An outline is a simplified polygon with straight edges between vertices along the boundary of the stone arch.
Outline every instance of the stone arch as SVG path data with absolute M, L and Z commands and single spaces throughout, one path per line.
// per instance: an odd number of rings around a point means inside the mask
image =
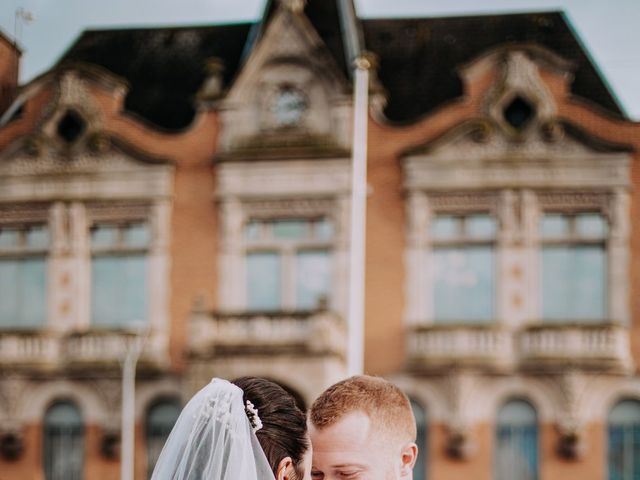
M 495 419 L 499 408 L 511 399 L 521 399 L 527 401 L 533 406 L 537 413 L 539 422 L 544 422 L 555 421 L 558 412 L 562 412 L 557 392 L 549 386 L 532 379 L 514 378 L 510 378 L 489 383 L 482 390 L 482 398 L 477 400 L 481 411 L 480 413 L 482 417 L 493 422 Z
M 447 421 L 450 412 L 445 398 L 439 393 L 440 391 L 437 386 L 427 381 L 417 381 L 413 378 L 401 376 L 391 377 L 388 379 L 399 387 L 409 398 L 419 403 L 424 408 L 427 413 L 429 422 L 443 422 Z
M 640 401 L 640 381 L 634 379 L 624 384 L 617 388 L 608 388 L 602 390 L 602 394 L 595 397 L 589 405 L 592 409 L 591 411 L 596 412 L 596 417 L 601 418 L 608 418 L 609 413 L 614 406 L 619 402 L 623 400 L 636 400 Z
M 97 394 L 82 384 L 72 382 L 65 380 L 60 381 L 50 382 L 34 387 L 31 391 L 19 412 L 19 417 L 25 422 L 34 423 L 38 423 L 42 421 L 44 417 L 44 413 L 51 404 L 58 400 L 68 400 L 73 402 L 77 405 L 79 409 L 85 424 L 105 424 L 108 415 L 104 408 L 103 403 Z
M 188 400 L 185 396 L 184 392 L 176 382 L 169 379 L 166 379 L 159 382 L 150 383 L 146 383 L 138 387 L 136 394 L 136 407 L 135 414 L 137 419 L 144 419 L 148 410 L 153 404 L 162 399 L 178 399 L 183 406 Z

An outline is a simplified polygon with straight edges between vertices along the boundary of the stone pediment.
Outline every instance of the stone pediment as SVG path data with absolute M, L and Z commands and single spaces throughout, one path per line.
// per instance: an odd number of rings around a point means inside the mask
M 44 138 L 33 136 L 19 140 L 13 145 L 6 149 L 0 159 L 0 176 L 9 176 L 67 175 L 101 173 L 122 173 L 140 171 L 153 166 L 171 165 L 168 160 L 150 157 L 115 138 L 101 135 L 94 140 L 96 145 L 88 145 L 81 149 L 69 150 L 60 149 L 58 145 L 53 145 Z
M 568 188 L 572 189 L 629 187 L 630 183 L 629 170 L 630 154 L 624 146 L 611 144 L 589 135 L 568 123 L 543 124 L 538 128 L 530 129 L 524 138 L 516 139 L 490 122 L 484 120 L 467 122 L 454 128 L 437 140 L 406 153 L 403 160 L 404 174 L 404 184 L 407 189 L 440 190 L 496 189 L 509 188 Z
M 477 163 L 482 162 L 544 160 L 549 161 L 574 158 L 579 159 L 615 156 L 629 152 L 629 148 L 623 145 L 611 143 L 593 136 L 570 123 L 552 121 L 541 124 L 524 138 L 515 139 L 490 120 L 477 120 L 458 125 L 434 141 L 406 152 L 405 157 L 424 157 L 425 161 L 434 162 Z

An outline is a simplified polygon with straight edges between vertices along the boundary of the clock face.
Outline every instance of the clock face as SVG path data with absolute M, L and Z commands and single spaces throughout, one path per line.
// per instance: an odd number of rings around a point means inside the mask
M 293 87 L 286 87 L 280 89 L 273 98 L 271 106 L 271 110 L 276 123 L 279 127 L 293 126 L 299 124 L 307 108 L 307 103 L 305 95 L 299 90 Z

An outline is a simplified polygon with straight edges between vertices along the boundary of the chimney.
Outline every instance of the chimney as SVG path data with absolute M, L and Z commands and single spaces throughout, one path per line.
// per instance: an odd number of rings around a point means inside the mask
M 21 51 L 18 47 L 15 42 L 11 41 L 7 36 L 0 32 L 0 115 L 6 110 L 17 95 Z

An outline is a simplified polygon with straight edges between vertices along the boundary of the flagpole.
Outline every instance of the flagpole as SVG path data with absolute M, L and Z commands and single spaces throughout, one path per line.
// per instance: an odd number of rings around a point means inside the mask
M 354 61 L 354 112 L 352 158 L 350 262 L 347 368 L 349 375 L 358 375 L 364 373 L 364 322 L 365 300 L 365 261 L 367 174 L 367 142 L 369 71 L 371 64 L 367 56 L 362 54 Z

